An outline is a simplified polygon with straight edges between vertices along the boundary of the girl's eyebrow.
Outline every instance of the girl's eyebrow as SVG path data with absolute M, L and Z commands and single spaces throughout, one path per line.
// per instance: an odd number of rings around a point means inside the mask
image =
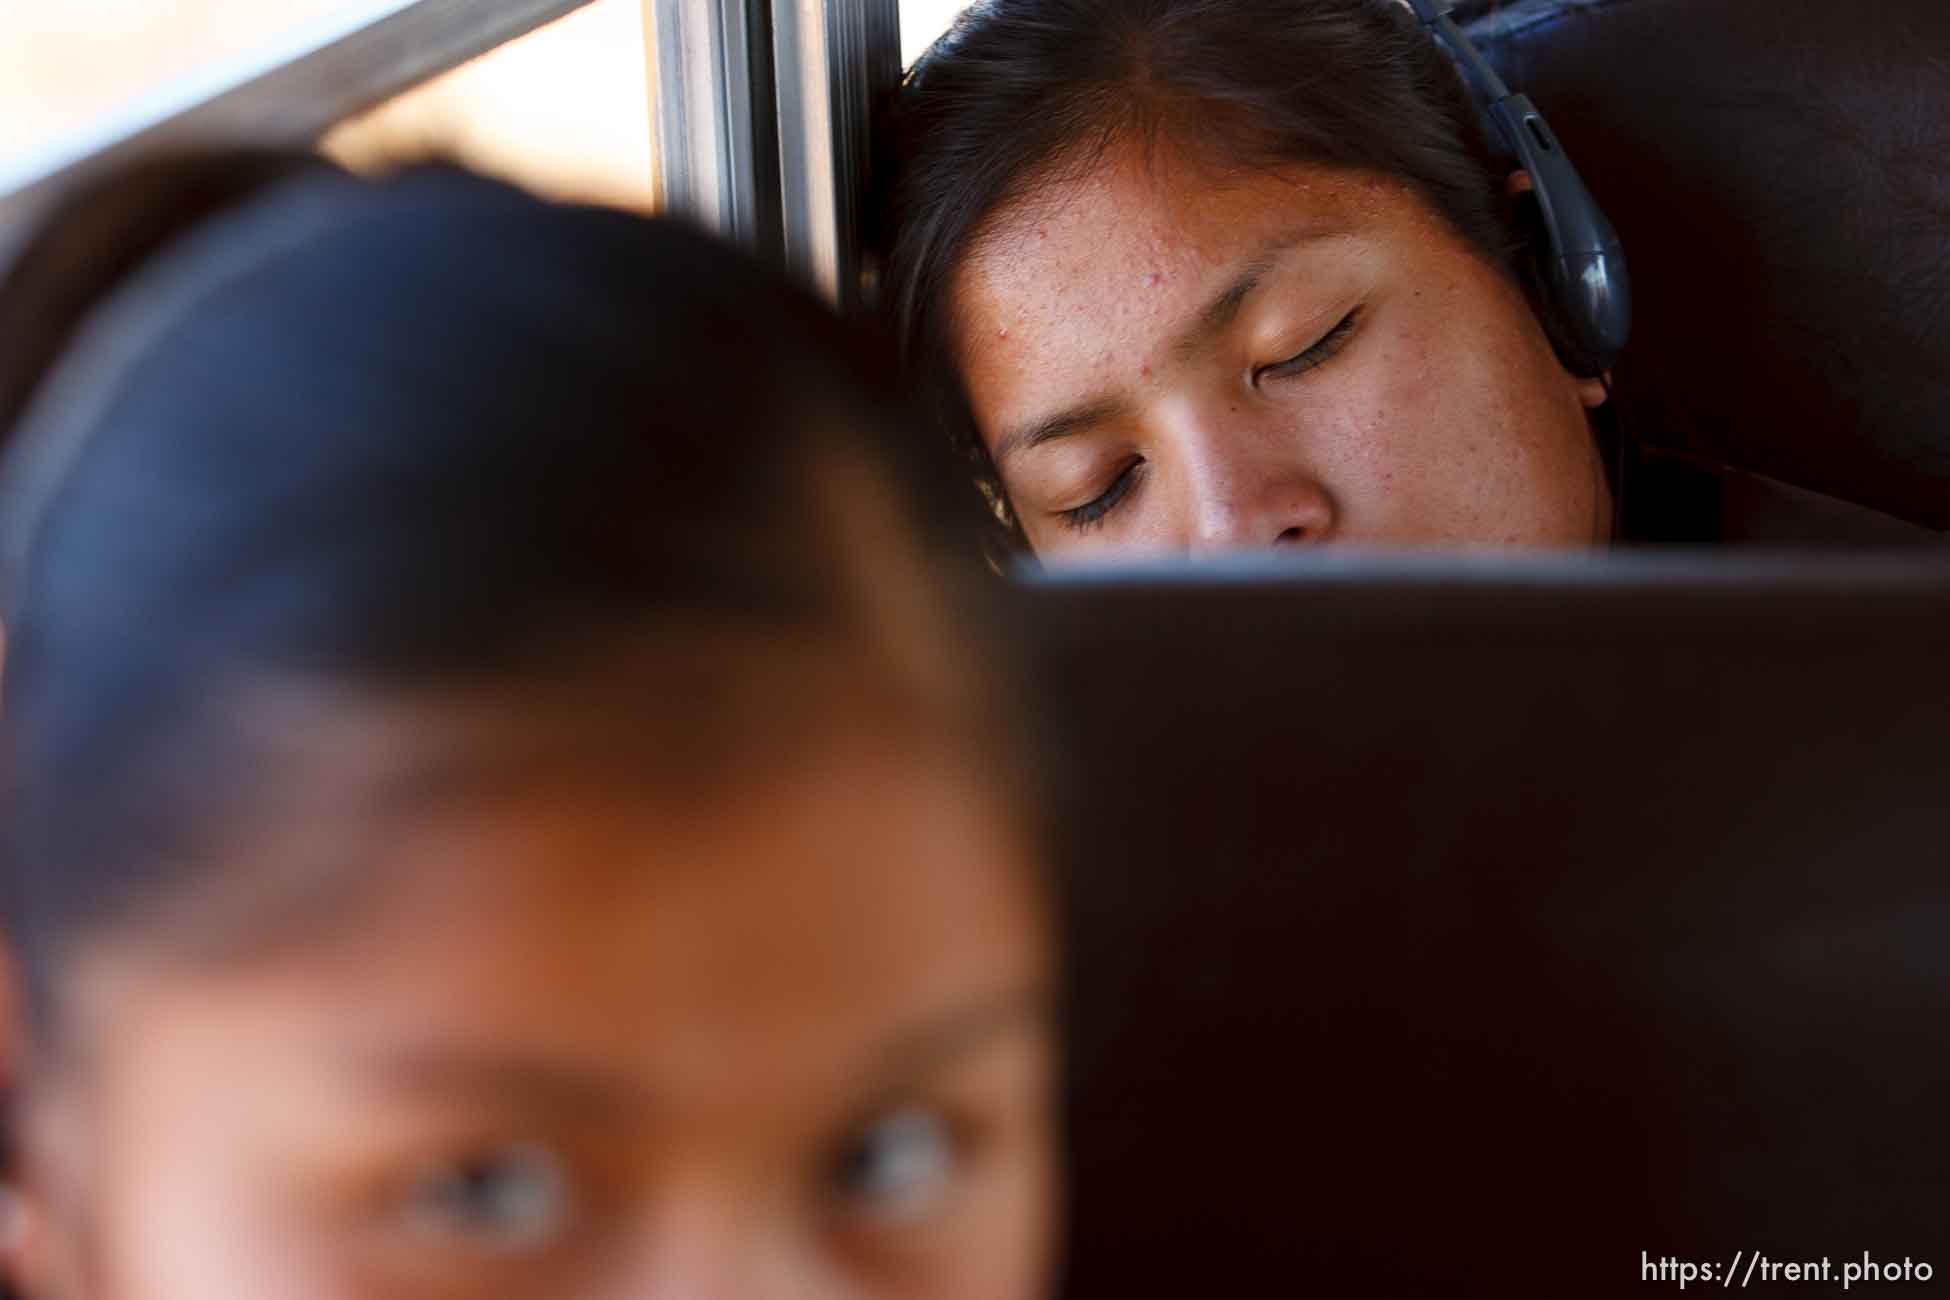
M 1182 334 L 1173 345 L 1174 354 L 1183 358 L 1195 353 L 1229 326 L 1267 273 L 1276 265 L 1280 249 L 1268 248 L 1244 265 L 1232 281 L 1202 309 L 1193 325 Z
M 645 1100 L 643 1086 L 623 1073 L 526 1053 L 501 1051 L 469 1045 L 419 1041 L 406 1045 L 360 1045 L 352 1048 L 365 1073 L 384 1089 L 406 1096 L 547 1110 L 586 1124 L 624 1115 Z M 1047 986 L 1037 984 L 978 996 L 893 1032 L 874 1053 L 863 1083 L 870 1092 L 891 1092 L 916 1079 L 947 1067 L 1005 1034 L 1049 1023 L 1052 998 Z
M 998 439 L 992 458 L 999 464 L 1015 454 L 1044 444 L 1091 430 L 1120 418 L 1128 409 L 1127 404 L 1119 400 L 1107 398 L 1088 402 L 1004 435 Z
M 916 1078 L 946 1068 L 998 1038 L 1021 1030 L 1046 1028 L 1053 1020 L 1053 994 L 1046 984 L 1038 983 L 976 997 L 897 1032 L 888 1039 L 871 1074 L 878 1090 L 890 1090 Z
M 1130 404 L 1120 398 L 1095 398 L 1005 434 L 995 441 L 995 463 L 1000 464 L 1015 454 L 1107 425 L 1128 411 Z M 1178 357 L 1192 355 L 1227 327 L 1279 259 L 1280 248 L 1264 248 L 1233 277 L 1231 283 L 1208 303 L 1171 347 Z
M 624 1113 L 641 1100 L 641 1089 L 622 1075 L 532 1055 L 463 1046 L 418 1043 L 398 1049 L 360 1050 L 363 1066 L 382 1088 L 400 1094 L 446 1101 L 463 1100 L 502 1105 L 518 1103 L 525 1109 L 542 1109 L 593 1122 Z
M 1276 268 L 1285 254 L 1300 246 L 1342 237 L 1349 232 L 1337 226 L 1315 224 L 1287 231 L 1269 239 L 1240 265 L 1228 284 L 1194 315 L 1191 323 L 1172 344 L 1173 353 L 1182 359 L 1198 351 L 1231 325 L 1266 275 Z M 998 465 L 1018 453 L 1116 421 L 1125 415 L 1130 405 L 1120 397 L 1108 396 L 1089 400 L 1054 415 L 1011 430 L 998 437 L 991 457 Z
M 1337 226 L 1315 224 L 1293 229 L 1272 237 L 1241 263 L 1227 286 L 1212 298 L 1173 345 L 1174 354 L 1182 358 L 1193 354 L 1230 326 L 1265 276 L 1278 266 L 1284 255 L 1298 247 L 1341 237 L 1348 232 Z

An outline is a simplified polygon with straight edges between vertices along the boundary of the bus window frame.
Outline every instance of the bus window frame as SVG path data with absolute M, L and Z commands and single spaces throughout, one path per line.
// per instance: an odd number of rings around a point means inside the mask
M 859 251 L 871 104 L 900 77 L 898 0 L 642 0 L 645 29 L 658 206 L 688 215 L 810 283 L 843 309 L 858 306 L 865 296 Z M 338 123 L 584 7 L 594 0 L 370 0 L 326 22 L 313 25 L 251 57 L 216 66 L 162 88 L 0 169 L 0 258 L 55 197 L 88 176 L 146 155 L 203 144 L 302 147 L 314 143 Z

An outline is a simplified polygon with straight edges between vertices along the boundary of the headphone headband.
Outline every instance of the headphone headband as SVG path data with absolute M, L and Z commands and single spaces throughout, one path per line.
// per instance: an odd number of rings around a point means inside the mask
M 1508 153 L 1530 177 L 1539 212 L 1544 242 L 1541 289 L 1566 338 L 1559 344 L 1565 363 L 1583 376 L 1600 376 L 1610 369 L 1629 338 L 1632 310 L 1629 274 L 1622 242 L 1544 117 L 1527 96 L 1513 92 L 1437 0 L 1405 0 L 1423 26 L 1452 55 Z

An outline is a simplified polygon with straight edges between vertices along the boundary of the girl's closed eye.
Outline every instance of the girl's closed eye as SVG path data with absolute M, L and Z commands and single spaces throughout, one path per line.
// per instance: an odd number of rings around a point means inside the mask
M 1345 345 L 1359 324 L 1362 309 L 1357 306 L 1346 314 L 1321 338 L 1297 354 L 1276 363 L 1256 368 L 1251 379 L 1255 386 L 1268 379 L 1292 378 L 1318 367 L 1335 356 Z
M 1138 457 L 1125 464 L 1102 493 L 1082 505 L 1060 511 L 1059 516 L 1067 527 L 1082 532 L 1102 523 L 1107 516 L 1123 502 L 1140 482 L 1146 461 Z

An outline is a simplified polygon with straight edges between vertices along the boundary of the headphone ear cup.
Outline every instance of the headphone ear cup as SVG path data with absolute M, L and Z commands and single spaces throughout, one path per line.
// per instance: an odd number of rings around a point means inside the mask
M 1521 240 L 1513 264 L 1532 309 L 1565 370 L 1580 378 L 1597 378 L 1605 368 L 1594 363 L 1584 342 L 1585 332 L 1567 308 L 1549 271 L 1548 242 L 1536 194 L 1526 191 L 1514 197 L 1513 223 Z

